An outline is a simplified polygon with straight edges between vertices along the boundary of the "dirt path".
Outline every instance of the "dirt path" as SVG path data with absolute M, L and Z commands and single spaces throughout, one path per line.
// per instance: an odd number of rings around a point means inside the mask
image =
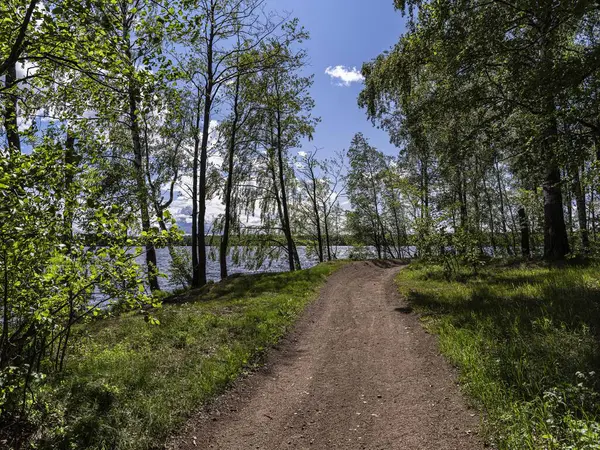
M 453 371 L 439 354 L 435 338 L 424 332 L 415 316 L 409 313 L 396 291 L 393 280 L 401 267 L 390 263 L 360 262 L 344 267 L 330 278 L 319 300 L 311 306 L 293 334 L 270 356 L 266 368 L 251 376 L 218 401 L 209 412 L 204 412 L 189 422 L 182 434 L 169 445 L 173 449 L 216 449 L 220 450 L 271 449 L 399 449 L 406 450 L 483 449 L 478 436 L 479 420 L 474 411 L 468 409 L 458 390 Z

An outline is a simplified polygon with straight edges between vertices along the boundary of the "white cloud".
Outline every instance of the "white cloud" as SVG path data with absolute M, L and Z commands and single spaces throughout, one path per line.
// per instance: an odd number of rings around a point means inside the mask
M 186 176 L 182 177 L 180 182 L 175 186 L 176 196 L 169 209 L 174 218 L 181 223 L 191 223 L 192 203 L 189 194 L 191 190 L 192 180 L 191 176 Z M 222 203 L 222 200 L 218 194 L 215 198 L 207 199 L 206 208 L 206 219 L 207 223 L 212 222 L 215 218 L 224 213 L 224 207 Z
M 356 67 L 351 68 L 345 66 L 339 65 L 334 67 L 332 66 L 326 68 L 325 73 L 331 77 L 331 79 L 337 81 L 337 86 L 344 86 L 349 87 L 352 83 L 356 83 L 364 81 L 364 78 L 360 72 Z

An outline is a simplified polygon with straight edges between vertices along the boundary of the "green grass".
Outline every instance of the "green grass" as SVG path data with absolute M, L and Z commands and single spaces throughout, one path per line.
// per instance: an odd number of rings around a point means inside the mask
M 572 449 L 583 450 L 600 449 L 600 288 L 600 266 L 552 268 L 541 265 L 491 265 L 484 268 L 476 275 L 468 272 L 459 273 L 455 281 L 447 281 L 441 266 L 416 263 L 399 274 L 397 281 L 401 292 L 421 315 L 425 328 L 438 335 L 441 350 L 460 370 L 463 389 L 485 413 L 484 428 L 487 437 L 500 449 Z
M 141 449 L 160 448 L 169 434 L 177 429 L 189 415 L 227 387 L 235 379 L 258 363 L 265 350 L 277 343 L 308 304 L 315 299 L 323 282 L 342 263 L 326 263 L 305 271 L 281 274 L 266 274 L 234 278 L 213 287 L 196 300 L 181 304 L 166 305 L 155 314 L 161 325 L 148 325 L 140 315 L 127 315 L 94 323 L 81 328 L 69 357 L 67 367 L 60 380 L 52 380 L 43 396 L 49 412 L 39 419 L 46 425 L 37 440 L 43 448 L 106 449 Z

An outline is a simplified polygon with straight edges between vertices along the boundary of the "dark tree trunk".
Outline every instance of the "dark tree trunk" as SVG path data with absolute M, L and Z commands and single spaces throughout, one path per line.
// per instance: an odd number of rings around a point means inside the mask
M 570 190 L 567 190 L 566 196 L 567 216 L 568 232 L 567 234 L 570 239 L 573 239 L 574 231 L 573 208 L 572 202 L 573 204 L 572 194 Z
M 273 193 L 277 206 L 277 213 L 282 226 L 282 229 L 286 238 L 286 250 L 288 253 L 288 259 L 290 271 L 294 271 L 293 256 L 290 252 L 289 241 L 287 240 L 286 227 L 284 226 L 285 220 L 283 212 L 281 197 L 277 172 L 275 158 L 275 151 L 273 147 L 268 150 L 269 165 L 268 166 L 273 184 Z M 271 142 L 274 147 L 275 145 L 275 138 L 271 134 Z M 272 131 L 272 125 L 270 121 L 270 128 Z
M 577 207 L 577 211 L 579 227 L 583 252 L 588 253 L 590 243 L 589 240 L 589 236 L 587 220 L 587 208 L 585 194 L 581 184 L 580 176 L 578 167 L 573 167 L 573 194 L 574 192 Z
M 472 198 L 472 202 L 474 211 L 474 215 L 471 233 L 476 232 L 475 233 L 479 249 L 480 255 L 484 255 L 484 248 L 482 236 L 482 219 L 479 190 L 477 185 L 477 181 L 475 179 L 471 190 Z M 475 174 L 477 174 L 478 162 L 476 159 L 475 166 Z
M 504 197 L 504 189 L 503 184 L 501 179 L 500 168 L 497 160 L 495 161 L 496 175 L 499 193 L 500 209 L 501 217 L 502 231 L 505 238 L 507 252 L 511 255 L 516 252 L 516 244 L 513 238 L 513 246 L 511 247 L 507 226 L 507 222 L 505 210 Z M 514 225 L 513 227 L 513 233 L 514 231 Z
M 424 218 L 429 215 L 429 173 L 427 157 L 424 157 L 421 162 L 421 185 L 422 193 L 421 191 L 422 199 L 422 205 L 421 218 Z
M 63 242 L 70 251 L 73 238 L 73 225 L 75 213 L 75 206 L 77 199 L 77 194 L 72 192 L 72 187 L 76 171 L 77 157 L 75 149 L 75 137 L 71 131 L 67 131 L 67 135 L 65 144 L 64 165 L 65 174 L 64 185 L 64 201 L 63 224 L 64 229 L 63 234 Z
M 519 221 L 521 233 L 521 252 L 523 257 L 529 258 L 531 257 L 530 242 L 530 236 L 529 221 L 528 221 L 525 209 L 522 206 L 518 211 Z
M 197 240 L 196 242 L 197 248 L 191 250 L 197 252 L 197 265 L 193 273 L 193 288 L 203 287 L 207 283 L 206 270 L 207 259 L 206 246 L 205 226 L 206 214 L 206 190 L 208 155 L 208 145 L 212 107 L 213 98 L 214 80 L 213 54 L 214 48 L 215 30 L 211 28 L 207 45 L 207 82 L 204 94 L 204 103 L 202 135 L 200 151 L 200 164 L 199 185 L 197 190 L 198 200 Z M 214 23 L 215 7 L 213 3 L 210 10 L 211 18 L 211 23 Z
M 458 174 L 458 192 L 457 190 L 460 206 L 460 226 L 463 228 L 467 227 L 468 217 L 467 203 L 467 199 L 465 189 L 463 178 L 460 172 Z
M 325 204 L 323 206 L 324 225 L 325 237 L 327 252 L 327 257 L 328 261 L 332 261 L 331 248 L 330 236 L 329 227 L 329 216 L 327 213 L 327 208 Z
M 200 284 L 197 278 L 199 261 L 198 260 L 198 218 L 198 199 L 199 195 L 198 190 L 198 176 L 200 152 L 200 139 L 199 134 L 201 118 L 201 96 L 199 88 L 198 91 L 198 97 L 196 107 L 196 115 L 194 135 L 194 148 L 192 182 L 192 228 L 191 233 L 192 261 L 192 287 L 196 287 Z
M 377 242 L 376 240 L 376 244 L 375 244 L 378 257 L 378 259 L 382 260 L 382 250 L 381 245 L 378 240 Z
M 205 225 L 206 215 L 206 190 L 208 157 L 208 144 L 210 125 L 211 93 L 210 95 L 211 88 L 209 88 L 205 97 L 205 102 L 203 118 L 203 124 L 202 139 L 200 153 L 200 169 L 198 193 L 198 213 L 197 236 L 197 245 L 198 263 L 194 275 L 194 287 L 201 287 L 205 285 L 207 281 L 206 274 L 206 266 L 207 262 L 206 245 Z
M 548 260 L 563 260 L 570 251 L 564 213 L 561 179 L 561 174 L 556 153 L 558 130 L 556 115 L 556 102 L 551 90 L 541 84 L 539 95 L 543 118 L 546 122 L 545 136 L 541 144 L 541 153 L 544 157 L 544 180 L 542 185 L 544 198 L 544 258 Z M 539 69 L 542 79 L 552 71 L 555 61 L 554 46 L 549 40 L 549 32 L 554 25 L 552 12 L 548 11 L 544 16 L 539 28 L 540 60 Z
M 402 252 L 403 254 L 402 245 L 404 242 L 405 233 L 401 225 L 401 221 L 398 213 L 398 209 L 395 204 L 392 209 L 393 211 L 397 240 L 394 246 L 395 246 L 396 253 L 395 258 L 402 258 Z
M 569 245 L 563 210 L 563 203 L 561 187 L 561 177 L 559 168 L 553 164 L 547 169 L 543 185 L 544 201 L 544 259 L 555 260 L 564 259 L 569 252 Z
M 313 189 L 314 198 L 313 203 L 313 207 L 314 211 L 317 230 L 318 250 L 319 262 L 323 262 L 324 260 L 323 238 L 322 234 L 320 216 L 317 203 L 316 196 L 316 186 Z M 317 182 L 313 181 L 313 186 L 315 186 Z
M 278 175 L 281 193 L 281 203 L 283 218 L 282 225 L 287 244 L 290 272 L 300 268 L 299 259 L 291 230 L 291 225 L 288 205 L 287 192 L 285 181 L 285 172 L 282 139 L 283 131 L 281 117 L 281 112 L 279 108 L 275 111 L 276 129 L 276 145 L 278 164 Z M 274 85 L 279 99 L 279 88 L 278 81 L 276 78 Z
M 310 175 L 311 186 L 305 184 L 305 188 L 310 198 L 312 204 L 314 216 L 315 223 L 317 232 L 317 247 L 319 262 L 324 262 L 323 235 L 321 225 L 321 219 L 319 211 L 318 201 L 317 196 L 317 178 L 314 172 L 311 160 L 308 167 Z
M 3 369 L 8 366 L 9 336 L 9 325 L 11 320 L 11 316 L 9 308 L 9 298 L 10 294 L 9 289 L 9 264 L 7 251 L 4 248 L 2 261 L 3 273 L 3 288 L 2 327 L 2 334 L 0 338 L 0 369 Z
M 133 147 L 134 159 L 134 165 L 136 173 L 136 187 L 141 217 L 142 231 L 149 232 L 151 228 L 151 223 L 148 198 L 147 186 L 145 180 L 145 172 L 143 163 L 144 159 L 139 122 L 138 110 L 140 103 L 140 89 L 135 80 L 129 79 L 129 108 L 130 128 Z M 156 250 L 153 244 L 149 243 L 146 246 L 146 262 L 149 286 L 152 291 L 159 290 L 158 278 L 156 273 L 157 269 L 157 261 Z M 130 52 L 127 57 L 132 61 Z
M 484 194 L 486 198 L 489 216 L 490 238 L 493 252 L 494 256 L 497 256 L 497 249 L 495 233 L 495 225 L 493 209 L 493 203 L 487 185 L 485 173 L 484 172 L 483 179 L 483 184 Z
M 280 144 L 278 144 L 277 152 L 278 162 L 278 174 L 281 193 L 281 205 L 283 218 L 282 225 L 286 241 L 289 260 L 289 265 L 290 271 L 296 270 L 295 263 L 297 259 L 295 252 L 296 252 L 291 230 L 286 188 L 285 184 L 285 180 L 283 158 L 283 151 Z
M 10 339 L 9 338 L 9 325 L 11 320 L 11 316 L 9 308 L 9 268 L 8 253 L 4 249 L 3 258 L 3 296 L 2 319 L 2 335 L 0 341 L 0 368 L 7 367 L 10 359 L 9 354 Z M 9 154 L 17 154 L 21 151 L 17 117 L 17 95 L 9 94 L 6 99 L 3 112 L 4 126 L 6 131 Z M 5 73 L 5 87 L 11 90 L 16 80 L 16 67 L 14 61 L 6 66 Z
M 228 277 L 227 260 L 229 241 L 232 204 L 232 198 L 234 171 L 234 167 L 237 130 L 239 119 L 239 102 L 240 78 L 239 74 L 236 78 L 233 111 L 233 118 L 231 126 L 231 132 L 228 155 L 228 170 L 226 186 L 224 198 L 225 204 L 224 224 L 220 246 L 220 271 L 221 279 Z
M 590 195 L 590 219 L 592 230 L 592 235 L 594 242 L 597 240 L 596 217 L 595 208 L 595 190 L 592 188 Z

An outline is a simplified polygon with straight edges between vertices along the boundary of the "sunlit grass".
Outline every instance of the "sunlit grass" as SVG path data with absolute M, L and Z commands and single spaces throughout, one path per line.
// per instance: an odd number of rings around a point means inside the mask
M 438 335 L 441 350 L 460 370 L 463 388 L 481 407 L 485 414 L 485 431 L 500 449 L 600 449 L 600 381 L 600 271 L 598 266 L 553 268 L 537 265 L 492 265 L 474 275 L 466 271 L 457 275 L 455 281 L 446 281 L 442 267 L 415 264 L 399 274 L 398 283 L 401 291 L 417 311 L 421 313 L 425 327 Z
M 235 278 L 215 287 L 194 301 L 178 305 L 167 305 L 155 314 L 161 325 L 151 326 L 139 315 L 127 315 L 97 322 L 81 330 L 71 353 L 65 373 L 45 395 L 49 413 L 43 419 L 45 423 L 45 446 L 51 448 L 104 449 L 140 449 L 159 448 L 167 437 L 194 411 L 258 362 L 266 349 L 278 342 L 308 304 L 315 299 L 326 277 L 339 267 L 341 263 L 328 263 L 300 272 L 280 274 L 266 274 Z

